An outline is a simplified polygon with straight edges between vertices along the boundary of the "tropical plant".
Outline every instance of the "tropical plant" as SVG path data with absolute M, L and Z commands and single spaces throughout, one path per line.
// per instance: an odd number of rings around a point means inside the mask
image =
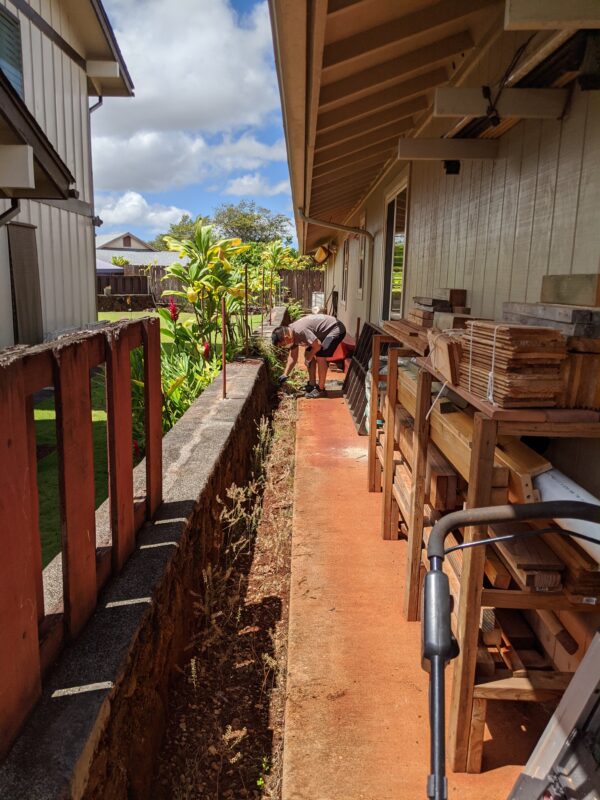
M 113 265 L 118 266 L 124 267 L 130 265 L 130 261 L 126 257 L 122 256 L 113 256 L 111 260 Z

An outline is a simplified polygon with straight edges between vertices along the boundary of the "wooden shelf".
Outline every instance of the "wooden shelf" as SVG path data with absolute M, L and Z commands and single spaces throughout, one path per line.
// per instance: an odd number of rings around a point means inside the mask
M 592 612 L 600 610 L 600 604 L 592 602 L 575 602 L 564 592 L 557 593 L 545 592 L 529 592 L 516 589 L 491 589 L 483 588 L 481 599 L 481 606 L 490 607 L 516 609 L 534 609 L 558 611 L 567 610 L 581 612 Z
M 544 702 L 559 699 L 567 688 L 574 674 L 555 671 L 531 670 L 527 676 L 514 676 L 508 671 L 497 671 L 493 679 L 479 681 L 473 686 L 473 699 L 488 700 Z

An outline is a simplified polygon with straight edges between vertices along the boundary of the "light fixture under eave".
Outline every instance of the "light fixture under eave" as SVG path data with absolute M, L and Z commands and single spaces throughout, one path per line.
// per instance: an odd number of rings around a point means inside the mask
M 330 255 L 330 251 L 327 247 L 319 246 L 316 251 L 313 257 L 315 261 L 318 265 L 325 263 L 328 259 Z

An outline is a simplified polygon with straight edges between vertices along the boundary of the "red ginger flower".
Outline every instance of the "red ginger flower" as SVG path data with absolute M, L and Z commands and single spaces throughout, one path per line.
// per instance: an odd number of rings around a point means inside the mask
M 168 308 L 172 322 L 177 322 L 179 315 L 179 310 L 176 304 L 173 296 L 171 296 L 169 300 Z

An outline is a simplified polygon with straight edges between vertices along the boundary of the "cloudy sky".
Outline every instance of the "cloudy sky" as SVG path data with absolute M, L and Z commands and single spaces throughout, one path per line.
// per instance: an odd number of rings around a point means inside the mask
M 210 214 L 217 204 L 248 199 L 291 216 L 291 200 L 267 2 L 261 0 L 103 0 L 135 85 L 135 99 L 108 98 L 93 116 L 94 168 L 97 212 L 104 221 L 101 233 L 127 229 L 147 239 L 165 230 L 186 211 L 192 215 Z

